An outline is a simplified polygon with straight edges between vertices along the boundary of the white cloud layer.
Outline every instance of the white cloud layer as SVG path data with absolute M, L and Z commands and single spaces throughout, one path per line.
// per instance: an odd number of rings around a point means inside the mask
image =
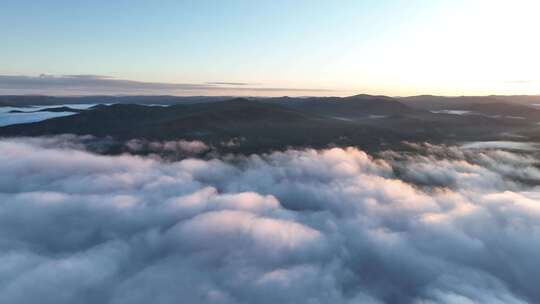
M 58 107 L 56 106 L 42 106 L 22 107 L 0 106 L 0 127 L 15 124 L 37 122 L 52 118 L 59 117 L 67 116 L 75 114 L 74 112 L 65 112 L 43 111 L 44 109 Z M 74 105 L 68 104 L 62 105 L 74 109 L 86 109 L 95 105 L 93 104 L 76 104 Z
M 521 154 L 498 150 L 474 150 L 430 145 L 416 146 L 418 153 L 385 152 L 377 160 L 354 148 L 276 152 L 271 154 L 208 160 L 192 159 L 170 162 L 128 155 L 102 156 L 83 151 L 78 143 L 68 144 L 69 136 L 57 139 L 4 139 L 0 141 L 0 303 L 377 303 L 533 303 L 540 302 L 538 253 L 540 246 L 540 183 L 539 158 L 533 154 Z

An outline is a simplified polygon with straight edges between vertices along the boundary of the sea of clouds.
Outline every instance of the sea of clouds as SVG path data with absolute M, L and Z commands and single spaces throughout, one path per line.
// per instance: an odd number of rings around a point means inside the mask
M 211 159 L 186 159 L 174 162 L 132 155 L 104 156 L 86 151 L 84 145 L 70 137 L 0 139 L 0 303 L 382 303 L 539 303 L 540 253 L 540 159 L 535 151 L 513 152 L 497 149 L 468 149 L 458 147 L 411 144 L 408 152 L 385 151 L 373 157 L 355 148 L 316 150 L 291 150 L 251 156 L 222 156 Z M 176 147 L 204 149 L 199 145 L 178 142 Z M 130 142 L 134 149 L 146 143 Z M 172 144 L 155 148 L 174 149 Z

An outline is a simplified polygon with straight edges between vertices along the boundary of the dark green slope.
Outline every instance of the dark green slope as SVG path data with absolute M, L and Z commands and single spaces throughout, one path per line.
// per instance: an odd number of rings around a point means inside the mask
M 282 98 L 259 100 L 236 98 L 224 101 L 172 105 L 167 107 L 129 104 L 100 105 L 74 115 L 50 119 L 41 122 L 13 125 L 0 128 L 0 136 L 31 136 L 63 134 L 93 135 L 97 137 L 111 137 L 120 141 L 132 139 L 163 140 L 185 139 L 190 140 L 201 140 L 223 150 L 235 152 L 257 152 L 290 147 L 322 147 L 334 144 L 342 146 L 353 145 L 368 149 L 378 149 L 398 144 L 402 141 L 425 141 L 442 142 L 450 140 L 495 140 L 507 136 L 509 132 L 531 136 L 536 135 L 535 127 L 537 122 L 526 119 L 507 119 L 476 115 L 460 115 L 438 114 L 410 107 L 388 97 L 362 95 L 345 98 Z M 223 145 L 232 139 L 240 140 L 241 146 Z M 501 108 L 492 106 L 494 110 Z
M 364 125 L 351 122 L 331 119 L 312 113 L 275 104 L 247 100 L 238 98 L 222 102 L 193 104 L 165 107 L 134 105 L 122 105 L 100 106 L 75 115 L 50 119 L 41 122 L 8 126 L 0 128 L 0 136 L 31 136 L 61 134 L 68 133 L 101 137 L 109 136 L 121 140 L 139 138 L 151 140 L 188 139 L 197 139 L 218 146 L 223 142 L 235 138 L 242 138 L 242 149 L 252 151 L 283 148 L 289 146 L 309 146 L 318 147 L 330 144 L 356 144 L 367 147 L 379 145 L 383 142 L 397 142 L 402 138 L 396 133 L 373 126 Z

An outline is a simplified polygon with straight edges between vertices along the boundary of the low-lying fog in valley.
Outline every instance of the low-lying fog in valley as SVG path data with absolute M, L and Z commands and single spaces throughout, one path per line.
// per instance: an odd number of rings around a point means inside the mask
M 202 158 L 167 159 L 159 156 L 161 150 L 185 152 L 192 156 L 212 148 L 201 141 L 149 142 L 133 140 L 125 144 L 134 151 L 145 145 L 157 151 L 146 155 L 99 155 L 87 150 L 87 138 L 74 136 L 3 138 L 0 142 L 0 303 L 171 303 L 177 301 L 190 303 L 540 303 L 538 249 L 540 242 L 540 160 L 538 147 L 529 143 L 470 143 L 463 145 L 434 145 L 426 143 L 409 143 L 404 151 L 385 150 L 370 155 L 356 148 L 296 149 L 245 156 L 214 153 Z
M 0 106 L 0 127 L 16 124 L 37 122 L 52 118 L 72 115 L 77 113 L 71 111 L 72 110 L 82 110 L 89 109 L 97 104 L 65 104 L 67 105 L 55 106 L 30 106 L 24 107 L 4 106 Z M 70 111 L 57 111 L 54 110 L 62 107 L 67 107 Z

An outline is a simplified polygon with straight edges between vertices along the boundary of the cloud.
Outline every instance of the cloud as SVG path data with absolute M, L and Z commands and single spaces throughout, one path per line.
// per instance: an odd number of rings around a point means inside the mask
M 260 85 L 255 83 L 236 82 L 208 82 L 205 84 L 214 85 L 222 85 L 239 86 L 256 85 Z
M 101 75 L 51 75 L 43 74 L 39 76 L 24 76 L 0 75 L 0 94 L 34 94 L 57 95 L 78 95 L 121 94 L 135 95 L 138 94 L 167 94 L 178 95 L 209 94 L 240 95 L 264 93 L 278 93 L 283 94 L 289 92 L 293 92 L 304 94 L 316 92 L 329 92 L 330 90 L 315 88 L 297 88 L 273 87 L 246 83 L 224 82 L 192 83 L 174 83 L 148 82 L 118 79 L 113 77 Z
M 130 155 L 106 156 L 85 152 L 83 143 L 91 138 L 65 137 L 0 139 L 0 303 L 175 303 L 180 300 L 191 303 L 525 303 L 540 301 L 536 280 L 540 273 L 537 257 L 540 240 L 540 189 L 539 160 L 535 152 L 512 152 L 500 150 L 472 150 L 454 146 L 416 145 L 413 152 L 386 151 L 375 157 L 354 148 L 317 150 L 291 150 L 247 157 L 233 156 L 204 160 L 190 158 L 174 162 Z
M 196 140 L 190 141 L 186 140 L 166 141 L 151 141 L 136 139 L 126 141 L 125 145 L 130 152 L 135 153 L 155 153 L 161 156 L 165 156 L 169 158 L 173 157 L 177 159 L 183 157 L 197 155 L 209 151 L 211 148 L 203 142 Z
M 488 148 L 497 149 L 497 148 L 502 149 L 509 149 L 518 150 L 531 151 L 540 150 L 540 145 L 536 143 L 528 142 L 501 141 L 486 141 L 484 142 L 474 142 L 468 143 L 463 145 L 463 148 L 468 149 L 484 149 Z
M 62 75 L 62 77 L 69 78 L 90 79 L 113 79 L 113 77 L 104 75 L 83 74 L 78 74 L 80 75 Z M 53 75 L 41 74 L 40 77 L 50 77 L 54 78 L 55 76 Z
M 67 116 L 77 114 L 73 112 L 42 112 L 20 113 L 4 113 L 0 112 L 0 127 L 5 126 L 16 124 L 25 123 L 37 122 L 53 118 Z
M 45 111 L 45 109 L 50 108 L 55 106 L 42 106 L 20 107 L 4 106 L 0 106 L 0 127 L 14 124 L 36 122 L 41 121 L 52 118 L 72 115 L 76 113 L 73 112 L 55 112 Z M 86 109 L 91 107 L 96 104 L 78 104 L 74 105 L 70 104 L 66 104 L 65 106 L 75 109 Z

